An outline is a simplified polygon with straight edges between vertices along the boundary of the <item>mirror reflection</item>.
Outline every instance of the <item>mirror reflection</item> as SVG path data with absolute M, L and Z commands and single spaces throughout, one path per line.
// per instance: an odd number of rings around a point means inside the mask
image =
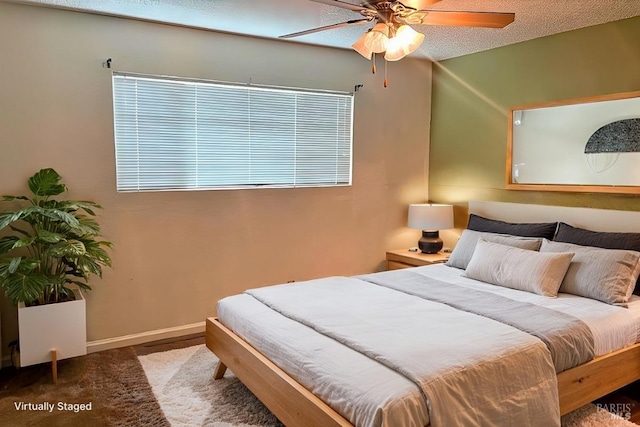
M 547 104 L 511 108 L 508 157 L 507 188 L 518 189 L 534 189 L 538 185 L 557 187 L 548 189 L 579 191 L 612 191 L 611 186 L 635 187 L 640 185 L 640 92 Z M 640 192 L 630 188 L 616 190 L 616 192 Z M 524 186 L 534 188 L 518 188 Z

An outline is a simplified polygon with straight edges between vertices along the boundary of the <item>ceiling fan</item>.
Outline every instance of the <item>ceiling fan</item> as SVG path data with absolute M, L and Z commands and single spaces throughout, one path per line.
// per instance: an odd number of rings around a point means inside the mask
M 396 61 L 417 50 L 425 38 L 424 34 L 415 31 L 410 25 L 468 26 L 477 27 L 502 28 L 514 21 L 515 13 L 450 11 L 427 9 L 441 0 L 408 0 L 398 1 L 366 0 L 357 5 L 339 0 L 310 0 L 316 2 L 334 6 L 360 13 L 363 18 L 320 27 L 281 36 L 278 38 L 292 38 L 327 30 L 349 26 L 375 22 L 374 26 L 368 30 L 351 47 L 367 59 L 374 59 L 373 71 L 375 74 L 375 53 L 384 53 L 384 61 Z M 385 77 L 385 88 L 388 81 Z

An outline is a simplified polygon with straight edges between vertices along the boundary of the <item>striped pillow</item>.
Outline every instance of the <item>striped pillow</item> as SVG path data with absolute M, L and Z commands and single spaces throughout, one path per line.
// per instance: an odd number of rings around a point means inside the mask
M 607 249 L 577 245 L 568 243 L 549 241 L 545 239 L 542 244 L 540 251 L 546 253 L 573 252 L 575 255 L 559 290 L 561 292 L 592 298 L 609 304 L 625 306 L 631 296 L 640 272 L 640 252 L 627 250 Z
M 448 266 L 457 268 L 466 269 L 468 264 L 472 257 L 477 243 L 481 238 L 487 241 L 493 242 L 515 247 L 538 251 L 542 242 L 542 238 L 530 238 L 485 232 L 481 232 L 465 229 L 462 233 L 447 263 Z
M 468 265 L 465 273 L 466 277 L 501 286 L 534 293 L 550 297 L 556 297 L 560 286 L 572 260 L 574 253 L 543 253 L 490 242 L 480 239 L 476 246 L 475 251 Z

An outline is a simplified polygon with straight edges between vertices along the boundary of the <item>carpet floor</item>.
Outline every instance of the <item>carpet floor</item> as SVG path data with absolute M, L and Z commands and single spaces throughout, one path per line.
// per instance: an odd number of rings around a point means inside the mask
M 91 354 L 86 356 L 59 361 L 58 366 L 58 385 L 51 384 L 50 367 L 46 364 L 23 368 L 16 371 L 5 369 L 0 370 L 0 425 L 13 427 L 34 426 L 38 427 L 77 426 L 131 426 L 186 427 L 197 426 L 220 427 L 282 427 L 281 423 L 256 399 L 229 370 L 223 379 L 214 382 L 212 375 L 217 359 L 203 344 L 168 351 L 139 355 L 131 347 Z M 627 427 L 636 426 L 592 405 L 588 405 L 562 419 L 563 427 Z
M 6 372 L 7 368 L 0 371 L 0 426 L 40 426 L 44 427 L 63 426 L 147 426 L 170 427 L 151 389 L 133 348 L 127 347 L 64 360 L 58 362 L 58 385 L 51 384 L 50 365 L 45 364 L 21 368 L 16 376 Z M 72 404 L 90 404 L 90 409 L 81 410 Z M 53 408 L 41 410 L 44 403 L 53 404 Z M 24 402 L 23 409 L 19 407 Z

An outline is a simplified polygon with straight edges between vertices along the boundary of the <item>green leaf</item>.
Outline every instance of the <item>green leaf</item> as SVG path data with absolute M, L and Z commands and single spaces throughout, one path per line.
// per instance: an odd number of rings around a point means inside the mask
M 73 228 L 78 228 L 79 224 L 78 220 L 72 215 L 66 212 L 60 210 L 54 209 L 47 209 L 37 206 L 35 206 L 37 213 L 46 217 L 62 221 L 68 225 Z
M 100 227 L 95 219 L 86 217 L 81 215 L 77 217 L 79 224 L 79 229 L 83 235 L 96 236 L 100 233 Z
M 95 213 L 94 209 L 99 208 L 97 209 L 103 208 L 98 204 L 93 202 L 87 201 L 76 201 L 71 200 L 65 201 L 57 202 L 57 208 L 68 212 L 70 211 L 74 212 L 82 209 L 90 215 L 95 217 Z
M 61 234 L 42 229 L 38 229 L 36 232 L 37 238 L 40 241 L 48 243 L 57 243 L 64 239 L 64 236 Z
M 49 248 L 48 253 L 52 256 L 56 258 L 68 257 L 69 258 L 74 258 L 85 255 L 86 251 L 84 244 L 80 241 L 76 240 L 71 240 L 67 241 L 62 241 Z
M 111 248 L 113 248 L 113 243 L 108 241 L 99 241 L 98 243 L 101 245 Z
M 0 284 L 3 288 L 7 297 L 15 306 L 20 302 L 30 303 L 37 301 L 47 287 L 49 282 L 46 276 L 39 274 L 30 274 L 16 273 L 0 279 Z
M 10 224 L 20 219 L 28 214 L 27 209 L 14 212 L 5 212 L 0 214 L 0 230 L 4 228 Z
M 22 258 L 18 257 L 17 259 L 20 260 L 19 265 L 15 271 L 10 273 L 10 269 L 13 263 L 17 263 L 19 261 L 15 261 L 14 262 L 15 258 L 5 258 L 0 261 L 0 276 L 7 276 L 16 272 L 29 273 L 36 269 L 39 266 L 40 262 L 39 260 L 31 258 Z
M 63 184 L 59 184 L 59 182 L 62 178 L 55 170 L 51 168 L 42 169 L 31 177 L 28 181 L 29 189 L 37 196 L 52 196 L 60 194 L 66 190 L 66 186 Z
M 5 236 L 1 238 L 0 239 L 0 254 L 4 254 L 7 253 L 13 249 L 14 245 L 19 239 L 17 236 Z
M 102 277 L 102 269 L 100 265 L 93 259 L 90 257 L 84 256 L 78 258 L 75 260 L 78 268 L 80 270 L 84 273 L 83 276 L 88 277 L 91 273 L 99 277 Z
M 29 200 L 29 198 L 25 196 L 14 196 L 4 195 L 3 197 L 2 195 L 2 200 L 5 201 L 24 200 Z
M 62 212 L 63 215 L 58 215 L 55 210 L 46 210 L 37 205 L 33 205 L 14 212 L 5 212 L 0 214 L 0 229 L 2 229 L 15 221 L 22 220 L 32 225 L 37 223 L 38 215 L 40 215 L 48 218 L 64 220 L 64 219 L 72 221 L 72 224 L 77 225 L 77 220 L 72 216 L 66 213 Z
M 107 266 L 111 266 L 111 260 L 109 255 L 106 251 L 102 246 L 111 247 L 111 243 L 102 241 L 98 242 L 91 240 L 92 241 L 83 240 L 86 249 L 87 255 L 93 257 L 96 262 Z
M 23 257 L 22 261 L 20 265 L 20 271 L 24 273 L 28 273 L 32 271 L 37 268 L 40 264 L 41 261 L 39 259 Z
M 30 246 L 32 244 L 33 244 L 36 239 L 35 235 L 34 237 L 29 237 L 20 239 L 15 242 L 13 249 Z
M 11 274 L 15 273 L 18 269 L 23 258 L 19 257 L 15 257 L 10 260 L 10 262 L 8 268 L 8 273 Z

